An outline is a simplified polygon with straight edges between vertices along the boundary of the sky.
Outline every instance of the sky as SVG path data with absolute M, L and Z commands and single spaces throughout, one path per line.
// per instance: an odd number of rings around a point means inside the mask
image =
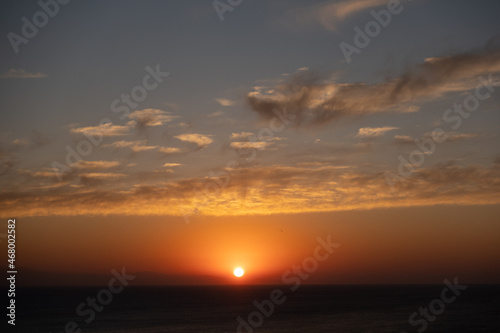
M 0 209 L 3 220 L 15 217 L 18 222 L 19 265 L 30 271 L 64 274 L 108 274 L 111 269 L 125 267 L 130 271 L 165 274 L 171 283 L 182 284 L 188 276 L 198 283 L 280 284 L 287 269 L 312 255 L 320 239 L 330 238 L 341 246 L 308 277 L 306 283 L 437 283 L 459 275 L 471 283 L 500 283 L 500 155 L 499 148 L 500 58 L 499 2 L 494 0 L 350 1 L 211 1 L 70 1 L 66 3 L 7 0 L 0 5 L 1 24 L 0 103 Z M 238 279 L 231 276 L 234 267 L 244 267 L 246 274 Z

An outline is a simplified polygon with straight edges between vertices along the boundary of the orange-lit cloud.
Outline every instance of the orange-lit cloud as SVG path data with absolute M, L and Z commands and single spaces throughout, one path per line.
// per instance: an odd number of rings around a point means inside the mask
M 246 139 L 254 135 L 253 133 L 249 132 L 243 132 L 239 133 L 232 133 L 230 137 L 232 139 Z
M 159 151 L 162 153 L 169 154 L 180 153 L 181 151 L 181 149 L 180 148 L 172 147 L 159 147 L 158 150 Z
M 358 130 L 357 137 L 370 138 L 384 135 L 386 132 L 398 129 L 397 127 L 392 127 L 386 126 L 384 127 L 371 127 L 361 128 Z
M 142 110 L 138 110 L 133 112 L 128 115 L 129 118 L 135 120 L 139 127 L 150 126 L 160 126 L 168 122 L 171 122 L 175 117 L 168 112 L 156 109 L 146 109 Z
M 103 145 L 103 147 L 124 148 L 128 148 L 132 150 L 134 152 L 139 152 L 152 150 L 158 148 L 158 146 L 148 146 L 147 144 L 147 140 L 129 141 L 121 140 L 123 141 L 112 142 L 114 143 Z
M 249 142 L 231 142 L 230 146 L 235 149 L 263 149 L 273 144 L 272 142 L 265 142 L 259 141 L 255 142 L 251 142 L 247 141 Z
M 233 101 L 228 99 L 221 98 L 217 98 L 214 100 L 222 106 L 232 106 L 236 105 L 236 102 Z
M 89 136 L 100 136 L 104 137 L 123 136 L 129 134 L 129 126 L 114 125 L 111 123 L 107 123 L 105 124 L 101 124 L 96 126 L 92 126 L 75 128 L 70 129 L 70 132 L 76 134 L 83 134 Z
M 181 134 L 174 137 L 182 141 L 194 143 L 198 145 L 200 147 L 205 147 L 214 141 L 209 136 L 200 134 Z
M 120 163 L 116 161 L 88 161 L 80 160 L 70 165 L 71 168 L 84 169 L 106 169 L 116 167 L 120 165 Z
M 479 138 L 483 135 L 479 133 L 466 133 L 448 132 L 444 132 L 442 137 L 447 139 L 443 142 L 456 142 L 471 139 Z M 396 144 L 403 145 L 415 144 L 415 142 L 419 140 L 407 135 L 394 135 L 394 141 Z M 427 132 L 422 136 L 423 138 L 432 139 L 432 132 Z
M 496 164 L 490 168 L 466 167 L 450 164 L 418 169 L 403 182 L 397 183 L 393 192 L 387 184 L 383 172 L 364 173 L 326 164 L 304 166 L 282 166 L 243 168 L 232 173 L 226 186 L 216 187 L 217 179 L 208 179 L 204 177 L 167 180 L 159 184 L 157 171 L 140 174 L 85 173 L 75 178 L 69 178 L 67 186 L 60 186 L 48 192 L 39 192 L 35 190 L 28 192 L 13 188 L 5 188 L 0 196 L 0 207 L 5 214 L 15 216 L 61 215 L 106 215 L 111 214 L 134 215 L 182 215 L 193 211 L 208 215 L 235 215 L 292 213 L 364 209 L 381 207 L 422 206 L 445 204 L 459 205 L 500 204 L 500 170 Z M 71 184 L 83 184 L 83 187 L 72 187 Z M 112 182 L 113 187 L 109 188 L 105 182 Z M 157 181 L 148 185 L 146 179 Z M 223 177 L 219 183 L 224 183 Z

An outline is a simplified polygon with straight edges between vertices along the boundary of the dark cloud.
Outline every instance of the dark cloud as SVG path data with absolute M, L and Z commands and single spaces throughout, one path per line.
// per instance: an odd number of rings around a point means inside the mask
M 51 139 L 47 136 L 40 132 L 40 131 L 34 129 L 31 131 L 30 138 L 30 142 L 32 147 L 35 148 L 43 147 L 51 143 Z
M 361 83 L 343 83 L 327 81 L 322 77 L 309 72 L 296 74 L 287 82 L 279 84 L 269 94 L 256 91 L 248 93 L 246 100 L 251 109 L 267 119 L 275 117 L 277 112 L 287 112 L 295 116 L 292 122 L 296 125 L 319 125 L 345 117 L 350 117 L 389 112 L 414 112 L 418 110 L 421 103 L 437 98 L 448 92 L 469 90 L 478 86 L 477 76 L 484 74 L 500 72 L 500 51 L 473 54 L 464 54 L 446 57 L 430 58 L 399 76 L 382 82 L 373 84 Z

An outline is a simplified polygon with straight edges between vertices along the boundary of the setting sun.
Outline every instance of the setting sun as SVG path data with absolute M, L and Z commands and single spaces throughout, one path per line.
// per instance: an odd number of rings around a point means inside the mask
M 244 274 L 244 270 L 242 268 L 238 267 L 239 268 L 234 269 L 233 274 L 237 277 L 242 277 Z

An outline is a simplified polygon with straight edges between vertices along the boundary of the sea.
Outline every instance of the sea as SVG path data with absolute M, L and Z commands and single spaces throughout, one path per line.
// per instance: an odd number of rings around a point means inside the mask
M 236 286 L 204 286 L 128 287 L 113 295 L 99 287 L 41 287 L 19 288 L 16 294 L 16 332 L 45 332 L 50 333 L 71 332 L 148 333 L 175 332 L 182 333 L 225 333 L 233 332 L 294 333 L 336 332 L 340 333 L 381 332 L 399 333 L 404 332 L 448 332 L 452 333 L 471 332 L 500 332 L 500 285 L 470 285 L 458 295 L 445 292 L 446 302 L 441 299 L 444 285 L 351 285 L 321 286 L 303 285 L 292 291 L 289 286 Z M 94 309 L 90 305 L 93 299 L 97 300 Z

